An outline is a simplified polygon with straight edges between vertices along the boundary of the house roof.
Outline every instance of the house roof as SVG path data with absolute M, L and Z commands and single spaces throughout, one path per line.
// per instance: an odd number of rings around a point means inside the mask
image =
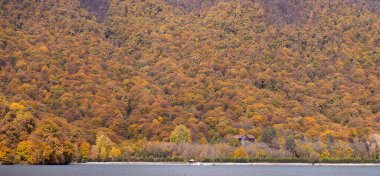
M 238 138 L 239 139 L 245 137 L 252 139 L 256 139 L 255 138 L 253 135 L 242 134 L 244 135 L 234 135 L 233 138 Z

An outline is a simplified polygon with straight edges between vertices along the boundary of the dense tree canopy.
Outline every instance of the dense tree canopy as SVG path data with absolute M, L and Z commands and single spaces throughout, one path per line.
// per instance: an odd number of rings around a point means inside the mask
M 194 143 L 193 152 L 200 151 L 199 155 L 209 158 L 238 157 L 264 157 L 295 156 L 305 158 L 368 158 L 375 157 L 379 142 L 380 119 L 380 3 L 375 0 L 233 0 L 95 0 L 69 0 L 61 1 L 53 0 L 19 1 L 0 0 L 0 163 L 17 162 L 35 164 L 52 163 L 56 164 L 69 163 L 74 157 L 80 161 L 97 160 L 107 161 L 149 156 L 160 157 L 181 156 L 185 159 L 193 153 L 183 153 L 189 144 L 177 143 L 180 147 L 165 150 L 171 145 L 170 141 L 181 142 L 173 139 L 178 125 L 190 133 L 185 141 Z M 258 142 L 252 148 L 237 147 L 231 136 L 244 132 L 255 136 Z

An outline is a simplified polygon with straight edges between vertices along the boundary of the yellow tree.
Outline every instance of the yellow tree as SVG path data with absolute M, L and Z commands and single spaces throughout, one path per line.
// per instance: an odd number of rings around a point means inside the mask
M 85 141 L 81 143 L 79 149 L 80 147 L 80 154 L 82 158 L 81 159 L 82 163 L 83 162 L 89 161 L 88 160 L 90 156 L 91 149 L 91 145 L 87 142 Z
M 198 134 L 199 138 L 198 143 L 201 144 L 207 144 L 208 142 L 204 134 L 202 133 L 200 133 Z
M 25 162 L 29 164 L 37 164 L 41 162 L 41 159 L 38 154 L 39 153 L 38 148 L 32 141 L 28 140 L 29 141 L 23 141 L 19 143 L 16 149 L 16 155 L 17 153 L 16 160 L 16 161 L 21 162 Z
M 320 154 L 319 159 L 321 160 L 325 159 L 329 159 L 330 158 L 330 154 L 327 150 L 323 150 Z
M 239 147 L 239 148 L 235 150 L 233 154 L 233 158 L 247 158 L 248 156 L 248 155 L 243 147 Z
M 53 152 L 53 151 L 52 147 L 45 142 L 42 142 L 41 145 L 42 155 L 43 163 L 44 165 L 46 161 L 49 161 Z
M 108 158 L 108 153 L 106 147 L 102 147 L 100 148 L 99 157 L 101 161 L 106 161 Z
M 121 155 L 121 151 L 117 148 L 116 147 L 112 147 L 110 151 L 109 156 L 110 157 L 112 161 L 118 161 L 116 160 L 120 159 Z
M 11 153 L 11 149 L 6 146 L 7 145 L 1 144 L 0 145 L 0 164 L 5 164 L 12 163 L 12 162 L 9 157 L 10 153 Z
M 99 157 L 102 161 L 106 161 L 108 158 L 110 149 L 111 149 L 112 142 L 104 133 L 100 132 L 101 133 L 98 133 L 96 140 L 96 146 L 98 147 L 99 151 Z

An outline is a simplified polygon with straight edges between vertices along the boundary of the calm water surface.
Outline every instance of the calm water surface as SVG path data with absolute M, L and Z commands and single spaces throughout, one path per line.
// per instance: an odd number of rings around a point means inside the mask
M 12 166 L 0 166 L 0 176 L 380 176 L 380 166 L 192 166 L 180 165 L 176 166 L 170 165 L 130 165 L 116 164 L 110 165 L 106 164 L 102 165 L 98 164 L 92 165 L 78 165 L 56 166 L 22 166 L 18 165 Z

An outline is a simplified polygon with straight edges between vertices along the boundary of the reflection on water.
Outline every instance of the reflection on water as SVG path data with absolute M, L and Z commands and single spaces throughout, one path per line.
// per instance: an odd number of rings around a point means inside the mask
M 0 166 L 0 176 L 380 176 L 380 166 L 272 166 L 220 166 L 210 166 L 162 165 L 144 165 L 108 164 L 90 164 L 88 165 L 78 165 L 56 166 L 22 166 L 18 165 L 10 166 Z

